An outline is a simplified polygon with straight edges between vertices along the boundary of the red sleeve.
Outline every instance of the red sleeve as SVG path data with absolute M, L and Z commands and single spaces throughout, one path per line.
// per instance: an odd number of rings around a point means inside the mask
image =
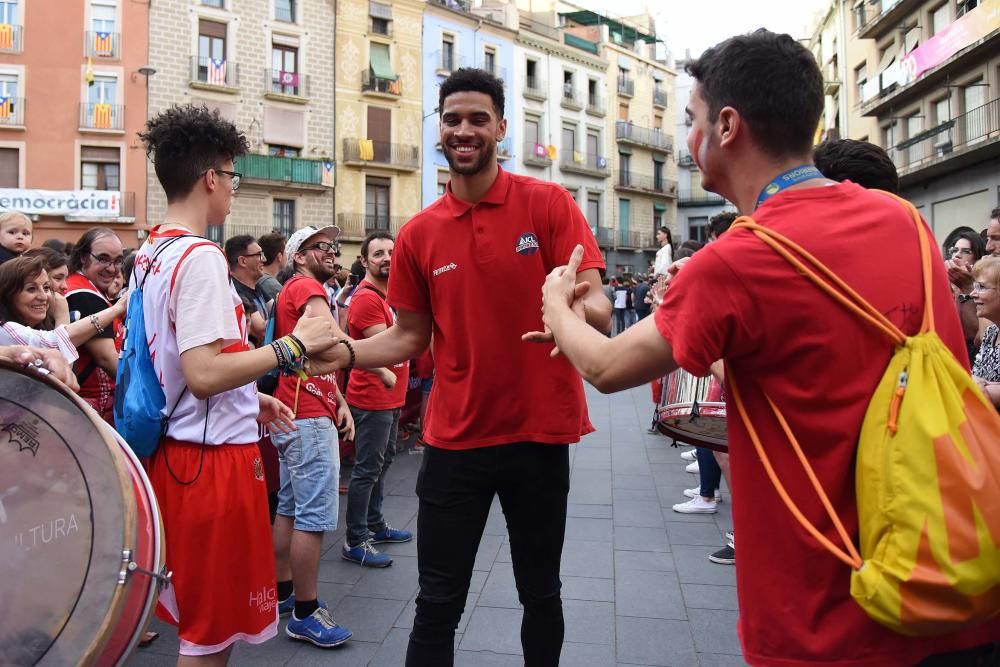
M 734 358 L 753 351 L 759 345 L 750 332 L 755 331 L 750 323 L 761 320 L 756 305 L 737 276 L 714 248 L 708 247 L 697 253 L 672 282 L 662 304 L 654 316 L 658 331 L 672 346 L 674 358 L 682 368 L 699 377 L 707 375 L 711 364 L 722 358 Z
M 584 248 L 584 257 L 579 270 L 597 268 L 604 274 L 605 264 L 594 234 L 591 230 L 580 208 L 564 188 L 552 189 L 555 194 L 551 196 L 548 208 L 550 212 L 549 221 L 550 238 L 549 245 L 552 250 L 553 267 L 567 264 L 575 246 L 580 243 Z
M 359 288 L 353 296 L 348 311 L 348 322 L 350 330 L 356 330 L 359 334 L 369 327 L 377 325 L 386 325 L 386 319 L 382 301 L 372 290 Z
M 387 300 L 390 305 L 398 310 L 407 310 L 413 312 L 430 312 L 430 299 L 426 277 L 419 264 L 411 238 L 413 226 L 412 222 L 401 229 L 393 248 L 392 266 L 388 286 Z
M 328 295 L 324 287 L 317 280 L 306 278 L 301 278 L 291 283 L 281 294 L 286 300 L 285 302 L 294 312 L 297 318 L 303 313 L 305 306 L 310 299 L 317 296 L 328 302 Z

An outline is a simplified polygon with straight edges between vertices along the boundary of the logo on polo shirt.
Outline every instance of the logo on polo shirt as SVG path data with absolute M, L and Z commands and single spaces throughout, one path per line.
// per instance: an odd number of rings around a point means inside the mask
M 452 262 L 446 265 L 439 267 L 432 272 L 434 276 L 438 276 L 449 271 L 451 271 L 458 268 L 457 264 Z
M 536 253 L 539 249 L 538 239 L 534 233 L 528 232 L 521 235 L 516 245 L 515 252 L 522 255 L 530 255 Z

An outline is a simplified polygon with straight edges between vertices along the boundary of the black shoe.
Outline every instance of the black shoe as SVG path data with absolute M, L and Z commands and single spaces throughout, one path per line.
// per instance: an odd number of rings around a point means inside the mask
M 733 545 L 731 542 L 721 549 L 713 553 L 708 557 L 711 562 L 719 564 L 735 564 L 735 550 Z

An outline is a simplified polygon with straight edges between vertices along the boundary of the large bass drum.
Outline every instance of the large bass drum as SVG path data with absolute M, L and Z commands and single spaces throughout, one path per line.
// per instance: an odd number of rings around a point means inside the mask
M 166 582 L 161 518 L 150 485 L 138 460 L 105 422 L 66 387 L 34 371 L 0 363 L 0 609 L 0 665 L 116 665 L 124 663 L 141 638 L 156 602 L 161 582 Z
M 722 452 L 728 452 L 726 408 L 722 385 L 712 376 L 699 378 L 681 369 L 664 376 L 656 414 L 657 428 L 663 434 L 684 442 Z

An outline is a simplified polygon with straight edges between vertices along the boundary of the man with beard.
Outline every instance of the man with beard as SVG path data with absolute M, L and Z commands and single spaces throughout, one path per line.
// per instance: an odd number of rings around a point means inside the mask
M 386 567 L 392 564 L 392 559 L 375 548 L 373 544 L 409 542 L 413 533 L 389 527 L 384 518 L 382 508 L 384 478 L 394 456 L 401 409 L 405 402 L 408 380 L 408 361 L 402 361 L 390 369 L 382 368 L 371 371 L 356 369 L 350 376 L 347 395 L 356 428 L 355 446 L 356 452 L 348 493 L 346 521 L 347 529 L 342 555 L 343 559 L 368 567 Z M 385 300 L 394 243 L 393 236 L 385 231 L 374 231 L 365 238 L 361 247 L 362 262 L 367 273 L 354 294 L 348 314 L 348 334 L 357 339 L 369 338 L 393 325 L 396 316 Z
M 273 534 L 277 573 L 277 593 L 280 614 L 293 613 L 285 629 L 287 636 L 325 648 L 337 646 L 347 641 L 353 634 L 334 622 L 325 604 L 317 599 L 317 577 L 324 531 L 334 531 L 337 526 L 340 459 L 336 425 L 344 437 L 353 439 L 354 425 L 350 411 L 336 383 L 334 373 L 306 379 L 294 374 L 280 376 L 274 397 L 293 410 L 296 430 L 288 433 L 271 433 L 272 441 L 279 454 L 280 485 Z M 276 338 L 291 333 L 307 308 L 335 325 L 324 284 L 334 273 L 335 241 L 340 231 L 336 226 L 320 228 L 305 227 L 295 232 L 286 244 L 287 260 L 294 272 L 277 296 L 274 310 Z
M 565 529 L 569 483 L 569 445 L 594 430 L 588 418 L 581 379 L 564 358 L 552 354 L 551 335 L 542 331 L 522 338 L 523 332 L 541 329 L 539 288 L 547 272 L 568 259 L 576 243 L 586 247 L 574 299 L 576 315 L 604 333 L 610 326 L 610 304 L 601 291 L 602 258 L 593 234 L 571 195 L 559 185 L 505 172 L 497 163 L 496 144 L 505 137 L 504 84 L 486 71 L 462 68 L 443 82 L 439 89 L 440 141 L 452 174 L 445 194 L 403 226 L 395 244 L 387 302 L 398 311 L 396 324 L 368 339 L 347 338 L 319 357 L 338 366 L 389 367 L 419 355 L 432 340 L 436 373 L 423 435 L 426 446 L 417 488 L 419 507 L 417 526 L 419 590 L 406 665 L 452 666 L 455 631 L 463 613 L 479 543 L 495 496 L 500 498 L 509 531 L 513 572 L 524 611 L 520 633 L 526 665 L 558 665 L 564 633 L 559 572 Z

